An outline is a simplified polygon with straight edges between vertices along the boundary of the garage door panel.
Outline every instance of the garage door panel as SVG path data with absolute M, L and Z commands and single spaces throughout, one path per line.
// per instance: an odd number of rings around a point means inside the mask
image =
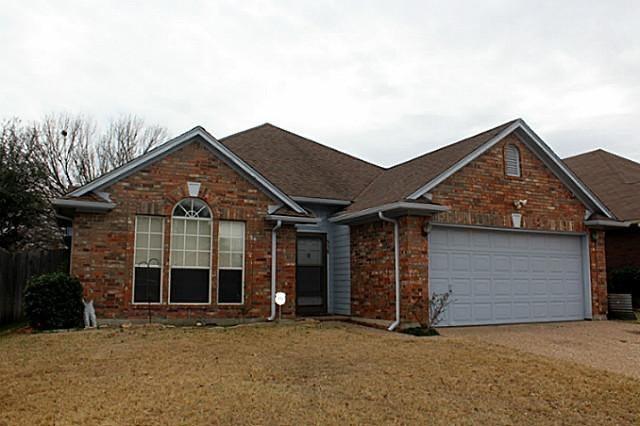
M 527 279 L 523 279 L 517 278 L 512 281 L 513 285 L 513 292 L 514 296 L 528 296 L 530 293 L 530 281 Z
M 511 257 L 504 255 L 494 255 L 492 258 L 493 272 L 500 273 L 511 272 Z
M 472 296 L 472 292 L 471 279 L 469 278 L 453 278 L 451 281 L 451 287 L 453 292 L 461 297 L 468 296 Z
M 448 272 L 449 270 L 449 261 L 448 254 L 444 253 L 432 252 L 429 257 L 431 270 L 435 272 L 439 271 L 443 271 Z
M 491 272 L 491 256 L 488 254 L 475 254 L 475 253 L 471 255 L 472 257 L 473 272 Z
M 492 303 L 473 303 L 473 318 L 480 321 L 490 321 L 492 318 Z
M 494 308 L 495 318 L 498 320 L 509 320 L 513 317 L 512 308 L 512 302 L 501 302 L 495 303 Z
M 461 254 L 451 254 L 451 265 L 452 263 L 451 269 L 454 271 L 463 271 L 467 272 L 470 271 L 470 254 Z
M 491 280 L 488 278 L 473 278 L 473 295 L 476 297 L 491 297 Z
M 511 296 L 512 292 L 512 280 L 505 278 L 501 278 L 503 279 L 498 278 L 493 280 L 493 294 L 495 297 L 506 296 Z
M 430 237 L 430 293 L 451 292 L 452 303 L 445 314 L 444 325 L 462 325 L 580 319 L 584 316 L 584 290 L 581 240 L 579 236 L 553 235 L 538 233 L 510 232 L 474 229 L 434 227 Z

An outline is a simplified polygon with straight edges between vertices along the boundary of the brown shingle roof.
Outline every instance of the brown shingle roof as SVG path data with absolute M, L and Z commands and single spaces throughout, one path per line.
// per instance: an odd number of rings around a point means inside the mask
M 289 196 L 298 196 L 346 200 L 352 200 L 383 170 L 382 168 L 267 123 L 251 129 L 219 139 L 225 145 Z
M 597 196 L 614 214 L 620 220 L 635 220 L 640 219 L 640 164 L 633 161 L 600 149 L 568 158 L 564 161 L 572 170 Z
M 354 203 L 349 206 L 345 211 L 358 211 L 376 206 L 403 200 L 411 194 L 430 181 L 507 128 L 518 120 L 513 120 L 499 126 L 462 140 L 390 168 L 380 174 L 358 195 Z

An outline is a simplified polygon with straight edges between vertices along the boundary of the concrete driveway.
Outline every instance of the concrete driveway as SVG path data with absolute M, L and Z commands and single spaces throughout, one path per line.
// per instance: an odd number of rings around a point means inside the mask
M 640 323 L 616 321 L 582 321 L 576 322 L 490 326 L 443 328 L 439 330 L 442 335 L 456 338 L 475 339 L 485 342 L 509 347 L 535 354 L 569 360 L 574 362 L 640 379 Z

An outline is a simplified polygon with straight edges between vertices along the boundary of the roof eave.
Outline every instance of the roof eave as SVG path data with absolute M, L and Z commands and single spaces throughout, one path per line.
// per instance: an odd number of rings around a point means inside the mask
M 521 119 L 517 119 L 515 122 L 446 170 L 409 195 L 407 199 L 415 200 L 424 195 L 495 145 L 507 136 L 517 130 L 523 132 L 529 139 L 533 141 L 560 172 L 565 175 L 581 194 L 580 198 L 587 204 L 598 209 L 610 219 L 615 220 L 615 216 L 595 194 L 583 183 L 577 177 L 533 130 Z
M 157 158 L 167 154 L 193 138 L 199 136 L 204 140 L 214 149 L 226 157 L 243 172 L 266 189 L 273 196 L 281 201 L 297 213 L 305 213 L 304 209 L 286 194 L 254 169 L 227 147 L 221 143 L 201 126 L 197 126 L 189 131 L 167 142 L 155 149 L 106 174 L 79 188 L 71 192 L 68 196 L 78 197 L 105 187 L 134 172 Z
M 391 217 L 406 215 L 419 215 L 426 216 L 450 210 L 449 207 L 440 205 L 423 203 L 403 202 L 396 202 L 369 208 L 354 212 L 335 215 L 329 218 L 329 222 L 343 224 L 369 221 L 378 217 L 378 213 L 382 212 Z
M 115 203 L 82 200 L 60 199 L 52 199 L 52 204 L 56 210 L 61 209 L 68 209 L 76 212 L 91 213 L 106 213 L 112 210 L 116 207 Z
M 312 224 L 316 224 L 320 222 L 320 218 L 302 217 L 282 215 L 266 215 L 265 218 L 270 221 L 279 221 L 289 223 Z

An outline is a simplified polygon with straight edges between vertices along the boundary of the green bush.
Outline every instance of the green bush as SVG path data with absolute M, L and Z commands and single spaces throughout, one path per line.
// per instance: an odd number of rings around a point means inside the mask
M 611 270 L 608 278 L 609 286 L 608 293 L 625 293 L 629 294 L 638 293 L 640 289 L 640 268 L 632 267 L 624 267 Z
M 25 313 L 30 324 L 33 328 L 42 330 L 74 328 L 82 325 L 84 306 L 82 302 L 82 286 L 78 279 L 63 273 L 56 272 L 38 276 L 30 280 L 25 290 Z

